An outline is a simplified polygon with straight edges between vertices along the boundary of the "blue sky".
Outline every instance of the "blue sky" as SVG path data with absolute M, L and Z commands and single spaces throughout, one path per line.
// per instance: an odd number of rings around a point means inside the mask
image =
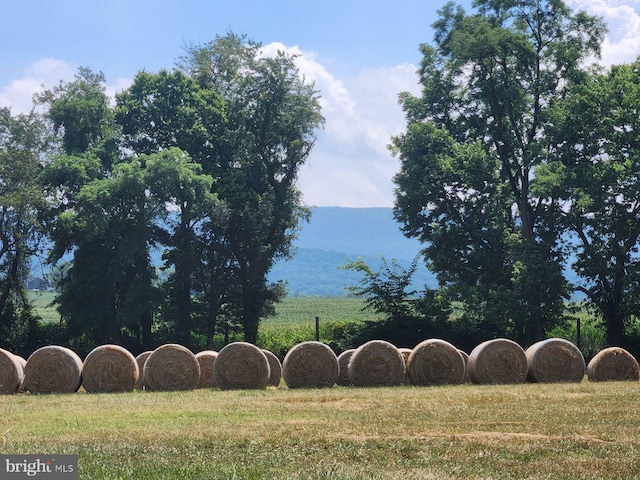
M 386 149 L 391 136 L 401 132 L 406 125 L 396 99 L 401 90 L 417 92 L 418 45 L 432 40 L 431 25 L 437 16 L 436 11 L 445 4 L 444 0 L 398 0 L 394 1 L 328 0 L 314 2 L 249 0 L 219 2 L 200 0 L 156 0 L 32 1 L 16 0 L 0 6 L 2 25 L 0 29 L 0 106 L 11 106 L 13 113 L 28 111 L 32 94 L 44 85 L 49 88 L 62 80 L 71 80 L 79 65 L 106 73 L 109 94 L 125 89 L 139 70 L 156 71 L 162 68 L 172 68 L 185 43 L 203 44 L 231 30 L 263 43 L 265 51 L 285 48 L 301 55 L 298 65 L 307 78 L 313 80 L 321 93 L 326 124 L 307 163 L 301 171 L 299 185 L 306 203 L 313 206 L 393 206 L 393 178 L 399 163 Z M 603 61 L 606 65 L 633 61 L 640 52 L 640 0 L 568 0 L 569 6 L 605 17 L 611 31 L 603 47 Z M 467 9 L 471 0 L 459 1 Z

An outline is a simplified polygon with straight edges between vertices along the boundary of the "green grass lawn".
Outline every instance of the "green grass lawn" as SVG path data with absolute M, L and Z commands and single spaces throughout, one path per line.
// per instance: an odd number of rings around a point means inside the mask
M 404 387 L 369 389 L 337 387 L 319 390 L 293 390 L 283 387 L 259 391 L 198 390 L 183 392 L 137 392 L 118 394 L 21 395 L 0 397 L 0 451 L 4 454 L 79 454 L 80 479 L 373 479 L 631 479 L 640 477 L 640 382 L 595 384 L 584 381 L 580 384 L 488 386 Z

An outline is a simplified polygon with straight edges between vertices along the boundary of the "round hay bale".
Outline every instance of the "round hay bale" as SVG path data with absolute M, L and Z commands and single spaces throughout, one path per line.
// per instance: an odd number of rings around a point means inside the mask
M 227 345 L 220 350 L 213 365 L 213 373 L 218 386 L 223 390 L 236 389 L 265 389 L 269 383 L 270 377 L 269 361 L 261 349 L 254 345 L 246 342 L 235 342 Z
M 213 365 L 218 354 L 216 351 L 210 350 L 206 350 L 197 353 L 195 356 L 199 363 L 200 369 L 200 374 L 199 381 L 196 388 L 212 388 L 217 386 L 213 372 Z
M 138 365 L 139 373 L 138 379 L 135 385 L 135 389 L 139 390 L 143 390 L 145 388 L 144 379 L 144 366 L 146 361 L 153 351 L 146 351 L 141 353 L 136 357 L 136 361 Z
M 18 392 L 23 384 L 24 380 L 24 368 L 17 356 L 6 350 L 0 349 L 0 394 L 14 394 Z
M 618 347 L 609 347 L 601 351 L 593 357 L 587 366 L 587 374 L 589 381 L 599 382 L 604 381 L 638 381 L 640 378 L 640 368 L 636 359 L 625 349 Z
M 405 363 L 405 374 L 403 382 L 403 384 L 409 384 L 410 382 L 408 377 L 407 368 L 408 359 L 413 350 L 409 348 L 403 347 L 398 348 L 398 349 L 402 355 Z
M 581 382 L 585 373 L 585 361 L 581 352 L 574 344 L 567 340 L 559 338 L 552 338 L 532 344 L 525 352 L 528 366 L 527 380 L 540 383 L 575 382 Z
M 159 391 L 167 391 L 188 390 L 196 388 L 200 377 L 200 371 L 199 364 L 195 356 L 190 350 L 183 346 L 176 344 L 165 344 L 154 350 L 148 357 L 144 365 L 143 373 L 145 389 Z
M 494 339 L 482 343 L 474 348 L 469 357 L 468 367 L 469 371 L 469 376 L 472 382 L 478 384 L 499 384 L 522 383 L 525 381 L 527 373 L 527 361 L 525 353 L 522 347 L 515 342 L 507 339 Z
M 101 393 L 133 391 L 139 376 L 139 368 L 135 358 L 128 350 L 120 346 L 108 344 L 96 347 L 86 357 L 83 364 L 82 377 L 83 386 L 86 391 L 90 393 Z
M 270 371 L 270 377 L 268 385 L 274 387 L 278 387 L 281 381 L 282 377 L 282 365 L 280 361 L 276 355 L 268 350 L 262 349 L 263 352 L 267 358 L 269 363 Z
M 380 340 L 372 340 L 358 347 L 353 354 L 349 363 L 349 378 L 354 386 L 370 387 L 381 386 L 389 386 L 400 385 L 404 381 L 405 375 L 405 363 L 403 357 L 398 348 L 388 342 Z
M 339 366 L 339 374 L 338 379 L 336 383 L 341 386 L 350 386 L 351 382 L 349 378 L 348 369 L 348 365 L 351 358 L 355 349 L 349 349 L 344 351 L 337 357 Z
M 33 352 L 27 360 L 25 367 L 25 389 L 34 394 L 55 393 L 74 393 L 80 388 L 82 381 L 82 361 L 76 353 L 68 348 L 60 346 L 44 346 Z
M 338 358 L 330 347 L 323 343 L 315 341 L 307 341 L 296 345 L 288 351 L 283 361 L 283 377 L 285 382 L 289 388 L 316 388 L 331 387 L 336 384 L 339 376 L 339 367 Z
M 464 382 L 466 369 L 464 357 L 462 356 L 457 348 L 448 342 L 438 339 L 430 339 L 422 342 L 414 348 L 408 359 L 407 366 L 407 376 L 412 384 L 418 386 L 423 386 L 453 384 L 460 384 Z
M 465 351 L 458 349 L 459 352 L 462 356 L 465 362 L 465 378 L 464 383 L 470 383 L 471 381 L 469 377 L 468 364 L 469 356 Z

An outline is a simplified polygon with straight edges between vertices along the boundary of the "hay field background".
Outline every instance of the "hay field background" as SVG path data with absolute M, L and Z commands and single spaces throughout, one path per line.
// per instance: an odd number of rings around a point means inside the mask
M 578 384 L 530 384 L 499 386 L 464 385 L 437 387 L 418 387 L 303 389 L 272 388 L 256 391 L 225 391 L 206 389 L 181 392 L 136 392 L 120 394 L 26 395 L 0 397 L 0 451 L 4 454 L 55 453 L 79 454 L 80 478 L 87 479 L 427 479 L 629 479 L 640 478 L 640 384 L 636 382 L 589 383 L 585 380 Z

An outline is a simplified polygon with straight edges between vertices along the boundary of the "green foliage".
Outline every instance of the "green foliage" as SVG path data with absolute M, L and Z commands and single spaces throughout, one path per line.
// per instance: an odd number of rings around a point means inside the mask
M 216 193 L 228 212 L 226 225 L 209 230 L 211 237 L 221 230 L 226 240 L 223 251 L 231 256 L 234 270 L 231 274 L 237 283 L 236 311 L 241 315 L 245 338 L 249 341 L 256 341 L 260 314 L 269 303 L 277 299 L 279 287 L 268 283 L 266 276 L 277 259 L 288 257 L 298 224 L 309 214 L 300 204 L 300 194 L 296 186 L 298 169 L 307 158 L 315 140 L 315 130 L 323 124 L 317 92 L 299 74 L 292 56 L 280 52 L 273 58 L 259 56 L 259 45 L 233 34 L 228 34 L 200 47 L 191 46 L 179 65 L 201 88 L 214 92 L 224 99 L 226 106 L 227 130 L 224 139 L 224 154 L 212 172 L 217 184 Z M 217 247 L 223 243 L 215 240 L 211 245 Z
M 640 315 L 640 272 L 638 254 L 640 238 L 640 190 L 637 180 L 640 169 L 640 149 L 638 145 L 638 105 L 640 101 L 639 75 L 640 61 L 632 64 L 615 66 L 606 72 L 592 71 L 579 83 L 572 85 L 566 96 L 554 105 L 550 134 L 559 159 L 554 167 L 558 195 L 565 203 L 563 223 L 574 239 L 571 246 L 575 256 L 574 269 L 581 278 L 575 288 L 585 294 L 591 305 L 601 316 L 607 329 L 607 342 L 611 345 L 633 346 L 627 331 L 633 317 Z
M 26 295 L 26 281 L 29 274 L 29 264 L 31 257 L 39 253 L 39 244 L 43 231 L 38 217 L 45 203 L 36 179 L 41 169 L 40 154 L 44 146 L 44 137 L 41 121 L 35 114 L 12 116 L 8 108 L 0 108 L 0 347 L 11 349 L 26 343 L 35 324 L 35 319 Z
M 150 346 L 151 320 L 156 300 L 156 289 L 153 284 L 155 272 L 150 263 L 149 246 L 153 239 L 151 232 L 160 207 L 148 201 L 148 189 L 144 176 L 145 171 L 136 163 L 120 163 L 114 169 L 111 177 L 101 180 L 94 180 L 83 187 L 77 196 L 75 209 L 67 213 L 73 230 L 64 234 L 72 243 L 74 259 L 59 285 L 60 292 L 56 300 L 60 313 L 74 336 L 85 336 L 91 341 L 98 343 L 131 343 L 127 338 L 137 338 L 142 344 Z
M 70 336 L 97 343 L 115 342 L 152 348 L 156 341 L 174 341 L 190 346 L 212 346 L 222 331 L 225 342 L 235 337 L 239 325 L 246 340 L 256 341 L 260 317 L 269 315 L 286 292 L 281 282 L 270 283 L 266 277 L 276 260 L 289 257 L 299 222 L 308 217 L 296 186 L 297 174 L 315 142 L 315 130 L 323 124 L 317 92 L 298 72 L 293 56 L 280 52 L 272 58 L 262 56 L 256 45 L 230 33 L 202 47 L 191 47 L 178 70 L 153 73 L 139 72 L 130 88 L 117 95 L 114 109 L 105 93 L 104 76 L 81 67 L 75 79 L 37 96 L 49 122 L 54 146 L 46 152 L 50 162 L 39 179 L 50 205 L 41 215 L 55 244 L 49 253 L 51 263 L 71 261 L 58 277 L 56 303 Z M 161 277 L 150 262 L 151 249 L 162 251 Z M 215 63 L 216 69 L 206 67 L 205 58 Z
M 399 347 L 413 348 L 416 344 L 425 339 L 438 337 L 445 338 L 449 337 L 448 319 L 452 310 L 449 301 L 442 293 L 431 289 L 426 289 L 420 297 L 415 290 L 409 289 L 412 277 L 418 265 L 419 257 L 416 257 L 408 269 L 403 269 L 393 258 L 390 264 L 383 258 L 383 265 L 375 272 L 361 260 L 347 264 L 344 268 L 364 273 L 359 286 L 350 287 L 351 293 L 364 298 L 366 308 L 375 311 L 383 320 L 366 321 L 358 334 L 354 336 L 354 343 L 358 345 L 372 339 L 384 339 Z
M 401 170 L 393 180 L 397 184 L 395 214 L 406 234 L 420 239 L 425 244 L 424 253 L 428 265 L 452 300 L 461 301 L 467 320 L 479 324 L 487 334 L 505 334 L 524 344 L 543 338 L 546 331 L 562 320 L 563 300 L 569 293 L 564 276 L 559 221 L 562 212 L 555 198 L 541 194 L 536 184 L 538 171 L 550 162 L 545 129 L 551 103 L 562 95 L 568 83 L 582 77 L 580 62 L 597 51 L 605 29 L 598 20 L 581 13 L 573 15 L 562 1 L 525 1 L 516 3 L 508 1 L 475 1 L 477 12 L 469 15 L 451 2 L 439 12 L 440 18 L 434 25 L 434 46 L 422 45 L 423 59 L 419 73 L 423 90 L 420 98 L 403 92 L 400 97 L 408 122 L 406 132 L 392 139 L 392 152 L 401 158 Z

